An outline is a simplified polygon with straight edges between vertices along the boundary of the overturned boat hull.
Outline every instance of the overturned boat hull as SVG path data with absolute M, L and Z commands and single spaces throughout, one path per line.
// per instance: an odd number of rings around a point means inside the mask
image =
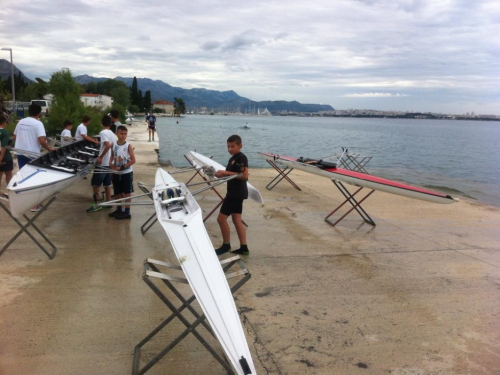
M 83 140 L 69 144 L 58 149 L 47 153 L 33 160 L 18 171 L 12 178 L 7 187 L 11 212 L 14 217 L 19 217 L 31 208 L 69 187 L 76 181 L 86 176 L 94 165 L 94 160 L 98 154 L 99 150 L 94 143 Z

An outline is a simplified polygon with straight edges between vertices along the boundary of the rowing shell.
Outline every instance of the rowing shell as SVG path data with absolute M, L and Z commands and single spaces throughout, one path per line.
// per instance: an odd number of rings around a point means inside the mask
M 269 161 L 300 170 L 343 182 L 356 186 L 368 188 L 406 197 L 442 204 L 449 204 L 457 202 L 459 200 L 448 195 L 412 186 L 370 175 L 340 168 L 333 168 L 331 167 L 321 168 L 313 164 L 309 164 L 300 162 L 295 158 L 267 153 L 258 152 L 259 156 Z
M 160 168 L 156 171 L 155 186 L 152 190 L 154 203 L 157 217 L 168 237 L 185 275 L 195 295 L 213 330 L 237 374 L 256 374 L 254 366 L 246 339 L 230 288 L 218 259 L 203 222 L 201 209 L 192 195 L 184 184 L 178 182 L 167 172 Z
M 193 151 L 189 151 L 186 155 L 188 159 L 196 168 L 209 167 L 213 167 L 216 171 L 221 170 L 225 170 L 226 168 L 217 162 L 203 155 Z M 258 203 L 262 206 L 264 204 L 263 199 L 259 191 L 247 181 L 248 190 L 249 198 Z
M 25 165 L 13 176 L 7 187 L 11 212 L 14 217 L 19 217 L 32 207 L 44 201 L 48 198 L 65 189 L 81 178 L 85 177 L 94 165 L 94 158 L 98 156 L 99 149 L 95 147 L 94 143 L 84 140 L 69 144 L 48 153 L 44 154 Z

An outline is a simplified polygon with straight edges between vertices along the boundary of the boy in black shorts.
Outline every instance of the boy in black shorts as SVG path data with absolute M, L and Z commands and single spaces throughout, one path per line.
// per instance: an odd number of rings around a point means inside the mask
M 127 198 L 131 197 L 131 188 L 132 184 L 131 180 L 132 174 L 132 166 L 136 161 L 132 145 L 127 140 L 128 129 L 123 125 L 119 125 L 116 133 L 118 140 L 113 143 L 111 148 L 110 167 L 114 171 L 112 178 L 114 189 L 114 194 L 116 199 Z M 108 214 L 109 216 L 119 220 L 127 219 L 131 219 L 130 209 L 130 205 L 126 205 L 124 212 L 121 206 L 117 206 L 116 211 Z M 130 200 L 125 201 L 130 203 Z
M 231 157 L 225 170 L 220 170 L 216 172 L 215 177 L 220 178 L 241 174 L 241 176 L 227 182 L 227 193 L 219 213 L 217 220 L 221 230 L 223 241 L 223 245 L 216 250 L 216 254 L 221 255 L 231 250 L 230 241 L 230 228 L 227 221 L 229 216 L 232 216 L 232 220 L 235 226 L 240 242 L 240 248 L 231 253 L 248 255 L 249 251 L 247 246 L 246 229 L 242 221 L 242 216 L 243 200 L 248 198 L 248 190 L 247 186 L 248 174 L 248 161 L 246 156 L 241 152 L 242 144 L 241 136 L 233 135 L 227 139 L 227 145 L 228 151 Z

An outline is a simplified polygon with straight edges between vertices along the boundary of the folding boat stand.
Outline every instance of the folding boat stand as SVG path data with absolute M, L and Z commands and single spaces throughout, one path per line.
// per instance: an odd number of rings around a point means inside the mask
M 357 153 L 352 153 L 346 152 L 342 154 L 337 153 L 333 155 L 338 158 L 338 166 L 345 169 L 362 173 L 369 174 L 364 167 L 372 158 L 371 156 L 362 156 Z
M 146 221 L 141 227 L 141 234 L 144 235 L 158 220 L 156 214 L 156 212 L 153 212 L 153 213 Z M 140 182 L 139 181 L 138 186 L 143 192 L 149 196 L 152 201 L 153 199 L 152 194 L 150 190 L 144 185 Z
M 354 196 L 360 192 L 364 188 L 362 187 L 358 188 L 355 192 L 351 194 L 341 181 L 336 180 L 332 178 L 332 181 L 339 190 L 344 196 L 347 199 L 343 202 L 328 215 L 323 219 L 330 225 L 334 226 L 341 221 L 350 213 L 354 210 L 358 213 L 365 222 L 373 226 L 377 225 L 361 206 L 361 203 L 366 200 L 369 196 L 375 192 L 373 189 L 360 200 L 358 202 Z M 345 214 L 336 221 L 332 223 L 329 218 L 341 208 L 345 203 L 351 203 L 352 208 L 348 210 Z
M 3 197 L 0 201 L 0 205 L 3 209 L 11 218 L 21 229 L 0 249 L 0 256 L 23 232 L 27 234 L 36 245 L 47 255 L 49 259 L 53 259 L 56 255 L 57 249 L 47 236 L 36 226 L 35 222 L 38 217 L 52 204 L 57 197 L 58 194 L 53 195 L 46 204 L 44 202 L 42 209 L 35 214 L 31 219 L 23 213 L 23 217 L 27 220 L 27 223 L 23 225 L 18 219 L 14 217 L 8 208 L 2 203 Z M 30 233 L 28 229 L 31 225 L 36 231 L 50 247 L 53 251 L 50 251 L 47 249 Z
M 135 346 L 132 375 L 141 375 L 145 373 L 150 369 L 187 336 L 192 333 L 200 342 L 224 368 L 230 375 L 235 373 L 226 357 L 222 358 L 197 330 L 197 328 L 200 324 L 213 336 L 215 336 L 208 322 L 204 313 L 198 313 L 191 304 L 197 299 L 194 295 L 186 299 L 173 284 L 172 282 L 176 282 L 188 284 L 188 281 L 184 278 L 163 273 L 158 268 L 163 267 L 168 270 L 182 270 L 180 266 L 147 258 L 144 263 L 144 267 L 143 280 L 172 312 L 169 316 L 165 319 L 141 341 Z M 173 340 L 160 351 L 140 369 L 141 348 L 151 340 L 157 334 L 176 318 L 178 318 L 186 328 Z M 219 261 L 222 267 L 227 279 L 243 276 L 239 281 L 230 288 L 233 294 L 252 277 L 246 266 L 239 255 Z M 160 289 L 152 280 L 155 278 L 161 280 L 181 303 L 178 307 Z M 191 321 L 182 314 L 186 308 L 193 315 L 195 320 Z M 229 271 L 237 263 L 239 267 L 239 270 L 232 272 Z
M 286 165 L 284 168 L 280 167 L 273 161 L 266 159 L 266 160 L 278 173 L 278 174 L 267 186 L 266 184 L 266 189 L 271 190 L 284 179 L 285 179 L 296 189 L 300 191 L 301 191 L 300 187 L 292 180 L 287 176 L 295 169 Z
M 190 178 L 186 184 L 187 185 L 198 175 L 203 179 L 208 186 L 211 186 L 211 182 L 204 176 L 200 173 L 200 172 L 193 164 L 189 158 L 185 155 L 184 156 L 186 159 L 195 170 L 196 171 L 194 175 Z M 206 216 L 203 220 L 203 222 L 204 222 L 209 219 L 212 214 L 222 205 L 224 201 L 224 197 L 213 187 L 209 188 L 214 191 L 220 199 L 220 201 Z M 247 227 L 249 226 L 242 220 L 242 223 Z

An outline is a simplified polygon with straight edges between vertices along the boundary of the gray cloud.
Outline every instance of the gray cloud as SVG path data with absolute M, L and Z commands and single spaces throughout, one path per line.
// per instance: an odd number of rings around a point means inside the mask
M 322 0 L 307 3 L 296 0 L 286 2 L 257 0 L 253 2 L 234 1 L 144 2 L 109 0 L 94 1 L 82 0 L 71 2 L 64 0 L 4 0 L 0 12 L 0 39 L 13 48 L 15 64 L 30 77 L 50 78 L 51 73 L 68 66 L 74 74 L 87 74 L 99 76 L 135 76 L 162 80 L 174 86 L 227 90 L 232 89 L 255 100 L 278 99 L 328 103 L 338 108 L 371 106 L 402 108 L 412 102 L 423 110 L 452 110 L 458 113 L 470 111 L 495 113 L 499 111 L 500 53 L 500 6 L 497 1 L 376 0 L 331 2 Z M 369 97 L 370 93 L 389 94 L 385 96 Z

